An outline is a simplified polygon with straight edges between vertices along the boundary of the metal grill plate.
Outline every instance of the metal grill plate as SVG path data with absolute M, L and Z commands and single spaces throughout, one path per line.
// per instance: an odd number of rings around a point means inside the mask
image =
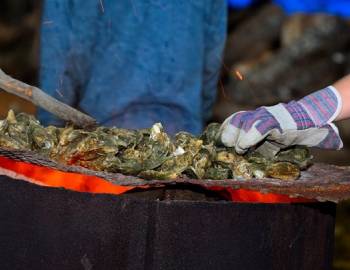
M 118 173 L 111 173 L 94 171 L 78 166 L 66 166 L 45 158 L 33 152 L 14 150 L 8 150 L 0 148 L 0 155 L 15 160 L 52 168 L 60 171 L 78 173 L 100 177 L 118 185 L 125 186 L 155 186 L 174 185 L 179 183 L 184 184 L 198 185 L 206 187 L 218 186 L 225 187 L 230 187 L 236 189 L 240 188 L 258 191 L 264 193 L 274 193 L 287 195 L 290 197 L 300 197 L 322 201 L 330 201 L 337 202 L 350 198 L 350 167 L 341 167 L 332 165 L 317 163 L 308 168 L 306 171 L 302 171 L 301 176 L 297 181 L 285 181 L 271 178 L 242 180 L 240 179 L 211 180 L 193 179 L 184 177 L 168 180 L 147 180 L 133 176 L 129 176 Z

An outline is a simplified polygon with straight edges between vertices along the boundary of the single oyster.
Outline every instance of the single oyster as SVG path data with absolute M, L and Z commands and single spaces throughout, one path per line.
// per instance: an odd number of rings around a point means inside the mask
M 232 178 L 232 173 L 231 169 L 225 168 L 219 165 L 214 165 L 213 167 L 209 167 L 206 171 L 205 176 L 204 174 L 204 179 L 221 180 L 228 179 Z
M 218 142 L 219 144 L 219 134 L 220 126 L 222 126 L 218 123 L 210 123 L 205 129 L 200 138 L 201 139 L 203 140 L 204 144 L 208 144 L 213 143 L 215 146 Z
M 229 165 L 230 166 L 238 162 L 242 159 L 242 157 L 232 151 L 222 150 L 219 149 L 217 152 L 215 159 L 215 162 L 225 165 Z
M 69 157 L 70 163 L 92 169 L 97 169 L 103 171 L 110 170 L 119 160 L 116 156 L 119 150 L 120 146 L 120 141 L 114 139 L 114 137 L 109 135 L 102 130 L 98 129 L 97 130 L 86 135 L 82 134 L 81 140 L 77 143 L 75 143 L 73 148 L 67 153 Z M 105 161 L 108 160 L 108 163 Z
M 31 148 L 31 139 L 29 135 L 29 131 L 31 122 L 30 123 L 30 118 L 34 118 L 24 114 L 19 114 L 18 120 L 13 112 L 14 111 L 10 110 L 6 119 L 7 123 L 7 129 L 4 134 L 6 134 L 14 140 L 18 142 L 23 150 L 30 150 Z
M 112 172 L 118 172 L 129 175 L 136 175 L 142 171 L 143 167 L 142 165 L 145 158 L 145 157 L 141 151 L 133 149 L 126 149 L 123 154 L 122 156 L 118 156 L 113 165 L 110 166 Z
M 30 128 L 32 123 L 35 123 L 35 125 L 39 125 L 37 121 L 35 121 L 34 117 L 24 114 L 19 114 L 17 118 L 14 112 L 11 109 L 8 113 L 7 118 L 1 122 L 0 133 L 1 138 L 0 141 L 0 146 L 5 148 L 23 150 L 31 150 L 31 139 L 29 133 Z
M 195 178 L 202 179 L 206 173 L 207 168 L 211 166 L 212 162 L 213 156 L 215 156 L 215 150 L 213 146 L 212 145 L 208 145 L 206 146 L 202 146 L 202 148 L 199 152 L 199 153 L 195 155 L 193 159 L 192 164 L 189 168 L 189 173 L 193 173 Z
M 267 166 L 265 164 L 261 163 L 250 163 L 250 170 L 254 177 L 258 179 L 261 179 L 267 177 L 267 173 L 266 172 Z
M 20 143 L 16 140 L 5 134 L 1 134 L 0 137 L 0 147 L 7 149 L 24 150 L 25 150 L 25 147 Z
M 253 151 L 255 152 L 248 153 L 245 158 L 246 158 L 248 162 L 255 164 L 263 164 L 267 165 L 272 162 L 272 160 L 265 157 L 261 154 L 259 152 Z
M 306 147 L 298 146 L 297 147 L 286 149 L 278 153 L 274 160 L 282 162 L 283 161 L 292 163 L 298 165 L 300 169 L 304 169 L 308 167 L 311 163 L 312 156 L 311 156 L 309 151 Z
M 63 147 L 68 146 L 68 145 L 79 141 L 84 137 L 88 136 L 89 132 L 79 129 L 75 129 L 72 127 L 69 127 L 60 129 L 59 130 L 58 140 L 59 139 L 58 145 L 59 147 Z
M 118 156 L 120 159 L 120 164 L 116 163 L 115 168 L 118 171 L 128 174 L 137 174 L 142 171 L 147 171 L 152 170 L 162 165 L 165 161 L 169 159 L 171 154 L 175 149 L 175 147 L 168 136 L 163 130 L 162 124 L 156 123 L 151 129 L 142 131 L 142 138 L 140 142 L 133 148 L 129 148 L 125 150 L 122 154 Z
M 139 173 L 139 176 L 146 179 L 174 179 L 180 176 L 182 172 L 184 172 L 188 167 L 191 163 L 192 159 L 190 157 L 188 153 L 185 153 L 181 155 L 178 155 L 166 161 L 156 170 L 146 170 Z
M 155 170 L 148 170 L 140 172 L 139 176 L 148 179 L 164 179 L 164 177 L 168 177 L 168 179 L 173 179 L 179 177 L 184 171 L 190 167 L 194 158 L 200 151 L 202 147 L 203 141 L 188 133 L 184 132 L 181 132 L 176 135 L 175 144 L 176 148 L 172 154 L 167 160 L 163 162 L 161 166 Z
M 147 158 L 143 165 L 143 170 L 151 170 L 158 167 L 168 159 L 171 153 L 175 152 L 175 147 L 168 136 L 163 130 L 162 124 L 158 123 L 151 128 L 151 132 L 149 136 L 149 143 L 146 145 L 144 145 L 144 150 L 147 154 Z
M 287 162 L 277 162 L 272 164 L 267 167 L 266 172 L 269 177 L 284 180 L 296 180 L 300 175 L 300 171 L 297 165 Z
M 58 143 L 58 133 L 56 128 L 52 126 L 45 128 L 39 125 L 33 125 L 31 128 L 30 135 L 32 139 L 32 144 L 31 149 L 39 151 L 42 154 L 46 156 L 50 156 L 50 154 L 54 147 L 56 147 Z
M 235 163 L 233 167 L 233 177 L 236 178 L 240 178 L 249 179 L 253 178 L 253 173 L 251 168 L 251 164 L 246 160 L 242 157 L 239 161 L 235 162 Z
M 107 134 L 109 139 L 113 142 L 113 145 L 117 145 L 119 150 L 120 149 L 132 148 L 134 147 L 140 143 L 143 137 L 142 134 L 137 131 L 133 130 L 123 129 L 112 127 L 113 128 L 100 127 L 98 128 L 97 128 L 96 132 L 101 132 Z
M 87 136 L 88 138 L 89 133 L 85 131 L 79 129 L 75 129 L 72 127 L 67 127 L 69 128 L 58 129 L 58 141 L 57 148 L 51 152 L 51 158 L 65 164 L 71 165 L 76 164 L 77 149 L 82 142 L 84 143 Z

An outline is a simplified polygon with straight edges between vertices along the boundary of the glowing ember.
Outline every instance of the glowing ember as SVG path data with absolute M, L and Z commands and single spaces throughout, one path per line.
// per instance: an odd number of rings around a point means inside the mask
M 111 183 L 104 179 L 94 176 L 60 171 L 55 169 L 28 163 L 14 160 L 0 156 L 0 174 L 5 175 L 15 179 L 22 180 L 33 184 L 50 187 L 63 188 L 74 191 L 82 192 L 110 194 L 119 195 L 135 188 L 134 186 L 121 186 Z M 286 195 L 282 195 L 269 193 L 265 194 L 255 191 L 243 189 L 236 189 L 218 186 L 208 188 L 223 195 L 228 200 L 235 202 L 249 202 L 272 203 L 286 203 L 307 202 L 312 201 L 302 198 L 290 198 Z M 137 188 L 142 188 L 147 189 L 147 186 L 137 186 Z
M 244 79 L 242 74 L 239 72 L 241 71 L 235 70 L 234 73 L 237 79 L 242 80 Z
M 46 167 L 18 161 L 3 157 L 0 156 L 0 173 L 16 179 L 27 181 L 37 185 L 60 188 L 81 192 L 98 193 L 113 194 L 118 195 L 134 188 L 130 186 L 119 186 L 111 183 L 104 179 L 94 176 L 86 175 L 82 174 L 65 172 Z

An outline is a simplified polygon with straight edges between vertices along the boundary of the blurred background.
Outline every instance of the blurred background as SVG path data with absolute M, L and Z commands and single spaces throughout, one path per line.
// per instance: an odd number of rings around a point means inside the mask
M 252 109 L 262 105 L 272 105 L 278 102 L 287 102 L 293 99 L 297 99 L 326 86 L 350 72 L 350 20 L 343 18 L 326 14 L 296 14 L 288 15 L 278 6 L 267 1 L 260 2 L 244 9 L 230 8 L 229 12 L 227 44 L 222 65 L 222 74 L 218 87 L 216 104 L 212 121 L 221 122 L 235 111 Z M 38 72 L 40 15 L 42 2 L 38 0 L 0 0 L 0 68 L 10 75 L 27 83 L 37 85 Z M 336 240 L 334 269 L 350 269 L 350 203 L 345 202 L 338 205 L 336 232 Z M 344 149 L 340 151 L 314 151 L 315 161 L 350 166 L 350 119 L 337 123 L 345 145 Z M 26 112 L 34 114 L 36 109 L 29 103 L 0 91 L 0 117 L 4 118 L 10 108 L 18 112 Z

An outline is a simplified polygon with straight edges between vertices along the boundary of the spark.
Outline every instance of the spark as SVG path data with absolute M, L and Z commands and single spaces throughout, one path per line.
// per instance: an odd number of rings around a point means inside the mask
M 59 89 L 61 89 L 63 85 L 63 76 L 60 76 L 59 84 L 58 89 L 55 90 L 63 99 L 64 95 L 60 91 Z
M 138 11 L 136 6 L 133 0 L 129 0 L 131 1 L 132 9 L 133 7 L 133 12 L 136 18 L 139 19 Z
M 58 90 L 60 89 L 56 89 L 56 92 L 63 98 L 64 97 L 63 94 Z
M 101 8 L 102 13 L 104 13 L 105 10 L 104 9 L 103 0 L 99 0 Z
M 242 81 L 243 79 L 243 77 L 239 70 L 235 70 L 234 73 L 236 77 L 237 78 Z
M 224 86 L 221 79 L 219 81 L 221 91 L 223 96 L 225 100 L 228 100 Z
M 244 78 L 240 71 L 238 70 L 236 70 L 233 72 L 227 66 L 222 59 L 217 53 L 216 56 L 219 60 L 221 62 L 222 66 L 223 69 L 230 74 L 232 74 L 233 73 L 234 77 L 242 81 Z M 245 83 L 246 81 L 248 85 L 248 91 L 251 92 L 254 101 L 258 99 L 254 93 L 254 89 L 255 89 L 254 85 L 247 79 L 245 79 Z M 225 93 L 225 90 L 222 82 L 220 79 L 221 91 L 223 93 L 223 97 L 228 100 L 230 100 L 229 99 Z
M 231 73 L 231 71 L 226 65 L 223 60 L 220 56 L 216 54 L 217 59 L 218 58 L 222 65 L 223 69 L 229 73 Z M 235 70 L 234 74 L 239 80 L 243 80 L 244 79 L 241 73 L 239 72 L 241 71 Z

